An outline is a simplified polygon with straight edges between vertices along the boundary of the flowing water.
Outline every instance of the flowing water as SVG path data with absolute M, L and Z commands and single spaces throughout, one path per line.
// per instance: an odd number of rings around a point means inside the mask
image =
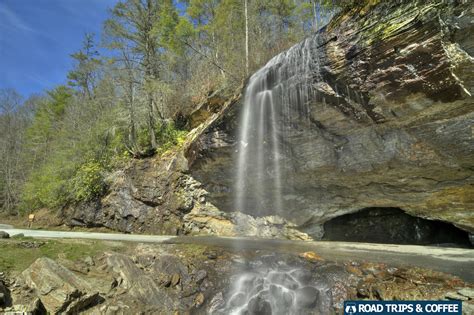
M 278 268 L 267 268 L 263 267 L 255 270 L 239 274 L 236 279 L 232 288 L 230 297 L 227 303 L 226 308 L 229 314 L 235 315 L 246 314 L 271 314 L 276 315 L 299 314 L 309 314 L 309 310 L 319 310 L 322 314 L 330 305 L 330 292 L 327 286 L 321 285 L 318 287 L 308 282 L 311 277 L 310 273 L 297 268 L 291 268 L 287 266 L 281 266 Z
M 238 141 L 235 188 L 235 210 L 258 216 L 272 214 L 281 215 L 285 208 L 284 194 L 292 189 L 291 179 L 292 169 L 291 153 L 286 145 L 291 139 L 292 130 L 300 128 L 307 128 L 304 123 L 310 124 L 310 102 L 316 96 L 314 85 L 323 80 L 320 74 L 319 37 L 315 35 L 276 56 L 250 78 L 245 93 L 244 103 L 242 108 Z M 325 291 L 312 284 L 304 283 L 301 269 L 288 266 L 265 266 L 236 274 L 225 308 L 223 312 L 228 314 L 302 314 L 303 310 L 323 308 L 321 296 Z
M 320 73 L 319 37 L 315 35 L 276 56 L 250 78 L 245 93 L 244 103 L 242 108 L 238 139 L 235 188 L 235 210 L 258 216 L 269 214 L 279 214 L 284 210 L 283 189 L 291 189 L 292 162 L 284 157 L 289 155 L 285 143 L 291 140 L 291 130 L 303 127 L 296 124 L 310 120 L 310 110 L 309 103 L 315 96 L 314 84 L 322 81 Z

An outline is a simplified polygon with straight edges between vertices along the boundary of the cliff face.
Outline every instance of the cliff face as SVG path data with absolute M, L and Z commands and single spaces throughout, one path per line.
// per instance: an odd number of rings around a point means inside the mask
M 340 14 L 312 40 L 320 73 L 314 73 L 312 87 L 316 92 L 308 104 L 309 118 L 294 122 L 285 136 L 287 149 L 282 154 L 285 167 L 291 171 L 284 184 L 285 216 L 310 233 L 315 233 L 314 227 L 334 217 L 371 207 L 398 207 L 412 215 L 451 222 L 469 231 L 474 231 L 474 144 L 473 135 L 474 107 L 472 95 L 474 91 L 474 48 L 472 16 L 472 4 L 453 2 L 405 1 L 401 3 L 383 1 L 379 4 L 361 7 Z M 232 211 L 232 193 L 234 176 L 233 155 L 238 148 L 235 135 L 238 122 L 239 105 L 235 105 L 208 127 L 188 153 L 193 159 L 190 173 L 210 192 L 210 200 L 222 210 Z
M 289 176 L 285 178 L 283 191 L 284 209 L 281 215 L 291 222 L 288 226 L 281 218 L 268 216 L 259 220 L 233 212 L 235 153 L 238 149 L 236 137 L 241 99 L 239 94 L 219 106 L 212 105 L 213 110 L 206 116 L 202 109 L 197 120 L 206 121 L 193 130 L 185 147 L 171 156 L 134 161 L 128 169 L 112 176 L 110 193 L 96 204 L 64 209 L 63 215 L 69 224 L 102 225 L 118 230 L 172 234 L 187 233 L 247 234 L 274 237 L 307 238 L 294 230 L 295 225 L 315 237 L 320 237 L 320 225 L 332 218 L 366 208 L 401 208 L 411 215 L 450 222 L 467 231 L 474 232 L 474 142 L 473 138 L 474 106 L 472 95 L 474 91 L 474 71 L 473 8 L 471 4 L 454 1 L 407 1 L 399 2 L 383 1 L 379 4 L 362 6 L 336 16 L 330 24 L 313 37 L 311 48 L 318 60 L 318 72 L 307 83 L 314 92 L 305 106 L 307 113 L 304 118 L 293 120 L 282 138 L 287 149 L 280 155 Z M 264 215 L 273 214 L 271 208 Z
M 241 94 L 237 94 L 219 105 L 220 109 L 211 114 L 202 114 L 203 109 L 198 110 L 199 119 L 204 121 L 190 133 L 184 147 L 177 147 L 162 155 L 140 160 L 132 160 L 126 168 L 110 175 L 108 179 L 109 192 L 99 200 L 64 208 L 60 214 L 64 222 L 69 226 L 103 227 L 124 232 L 173 235 L 194 234 L 209 234 L 227 236 L 241 235 L 268 238 L 280 238 L 304 240 L 311 239 L 308 235 L 299 231 L 295 225 L 277 216 L 269 216 L 258 218 L 240 213 L 224 213 L 208 200 L 209 192 L 204 189 L 202 184 L 191 175 L 189 164 L 195 159 L 191 154 L 202 139 L 202 133 L 218 120 L 224 117 L 226 112 L 234 107 Z M 188 153 L 187 158 L 184 153 Z

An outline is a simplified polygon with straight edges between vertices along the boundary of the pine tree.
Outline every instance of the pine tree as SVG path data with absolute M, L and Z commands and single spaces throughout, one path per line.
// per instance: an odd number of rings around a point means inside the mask
M 101 64 L 98 51 L 95 49 L 94 38 L 94 34 L 85 34 L 85 36 L 82 49 L 77 52 L 72 54 L 71 56 L 74 60 L 76 64 L 74 69 L 70 71 L 67 75 L 69 81 L 69 85 L 73 87 L 77 87 L 83 95 L 90 99 L 93 97 L 93 93 L 99 78 L 98 69 Z
M 143 82 L 142 86 L 146 89 L 148 113 L 148 131 L 150 139 L 150 145 L 153 150 L 157 148 L 156 131 L 156 119 L 161 127 L 164 118 L 162 113 L 156 104 L 150 89 L 153 85 L 153 81 L 160 79 L 160 55 L 173 44 L 173 34 L 178 22 L 178 15 L 174 6 L 171 0 L 128 0 L 124 2 L 119 2 L 111 11 L 112 15 L 110 19 L 105 22 L 105 28 L 108 39 L 108 47 L 118 49 L 127 50 L 133 53 L 133 61 L 142 73 Z

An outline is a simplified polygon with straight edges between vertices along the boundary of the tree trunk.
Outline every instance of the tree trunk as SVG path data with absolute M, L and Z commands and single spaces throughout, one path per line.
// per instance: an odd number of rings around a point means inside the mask
M 150 142 L 152 149 L 156 149 L 157 147 L 156 137 L 155 132 L 155 121 L 153 113 L 153 107 L 154 109 L 153 102 L 153 97 L 151 92 L 148 92 L 148 104 L 149 108 L 148 115 L 148 127 L 150 135 Z
M 249 73 L 249 28 L 248 23 L 249 25 L 248 10 L 248 0 L 244 0 L 245 14 L 245 37 L 246 61 L 246 75 L 250 74 Z

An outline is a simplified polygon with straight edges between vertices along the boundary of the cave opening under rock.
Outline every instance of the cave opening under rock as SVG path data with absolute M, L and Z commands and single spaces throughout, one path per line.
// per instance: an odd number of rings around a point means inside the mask
M 348 214 L 337 217 L 328 221 L 324 225 L 324 233 L 323 240 L 361 242 L 390 244 L 423 245 L 455 247 L 473 247 L 469 239 L 469 233 L 460 229 L 453 225 L 445 222 L 425 219 L 409 215 L 399 208 L 366 208 L 354 213 Z

